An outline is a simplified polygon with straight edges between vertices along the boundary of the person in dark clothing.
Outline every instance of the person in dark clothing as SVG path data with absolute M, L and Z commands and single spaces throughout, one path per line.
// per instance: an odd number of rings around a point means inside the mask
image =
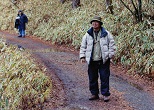
M 15 21 L 15 28 L 17 28 L 19 32 L 19 36 L 17 37 L 25 37 L 26 23 L 28 23 L 28 19 L 26 15 L 24 14 L 22 10 L 19 10 Z

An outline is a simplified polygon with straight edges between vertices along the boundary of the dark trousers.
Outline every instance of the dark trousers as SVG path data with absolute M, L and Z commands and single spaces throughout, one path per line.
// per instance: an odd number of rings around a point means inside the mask
M 26 36 L 25 35 L 25 29 L 23 29 L 19 28 L 19 35 L 22 37 Z
M 110 58 L 104 65 L 102 60 L 100 61 L 91 61 L 89 65 L 88 66 L 89 83 L 89 88 L 91 92 L 92 95 L 96 95 L 99 94 L 99 91 L 98 78 L 100 74 L 101 88 L 101 94 L 105 96 L 109 96 L 110 95 L 109 88 L 109 84 L 110 68 Z

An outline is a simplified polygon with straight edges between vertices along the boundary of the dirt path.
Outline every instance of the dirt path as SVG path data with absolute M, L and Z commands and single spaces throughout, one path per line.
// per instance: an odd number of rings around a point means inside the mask
M 4 32 L 0 32 L 0 36 L 5 36 L 3 37 L 7 39 L 7 43 L 10 44 L 19 45 L 23 47 L 30 52 L 31 52 L 37 61 L 37 62 L 46 67 L 48 71 L 47 75 L 51 77 L 53 85 L 53 91 L 50 98 L 44 105 L 43 110 L 154 110 L 154 96 L 147 91 L 153 90 L 154 89 L 150 86 L 147 90 L 143 87 L 148 87 L 148 85 L 140 86 L 134 86 L 133 82 L 131 84 L 127 81 L 122 78 L 118 77 L 117 78 L 118 74 L 114 72 L 111 72 L 110 82 L 111 94 L 111 99 L 108 103 L 104 103 L 102 99 L 102 96 L 100 95 L 101 99 L 96 101 L 89 101 L 88 98 L 90 94 L 88 87 L 87 65 L 86 64 L 82 64 L 79 62 L 78 55 L 76 52 L 71 52 L 66 49 L 67 48 L 61 47 L 57 47 L 46 43 L 37 39 L 33 39 L 29 37 L 23 38 L 17 38 L 15 34 L 11 34 Z M 112 66 L 112 70 L 117 67 Z M 131 78 L 132 82 L 134 81 Z

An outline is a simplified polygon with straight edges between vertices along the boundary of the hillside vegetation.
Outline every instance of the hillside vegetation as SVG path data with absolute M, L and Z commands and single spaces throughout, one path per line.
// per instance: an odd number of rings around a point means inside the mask
M 45 68 L 39 68 L 39 66 L 35 64 L 28 53 L 26 52 L 19 51 L 19 49 L 13 46 L 8 46 L 6 45 L 4 40 L 0 39 L 0 110 L 29 110 L 27 109 L 39 110 L 39 106 L 48 98 L 51 91 L 51 81 L 49 77 L 44 74 L 45 72 Z
M 114 58 L 115 63 L 120 61 L 122 65 L 123 65 L 129 69 L 129 73 L 138 73 L 142 75 L 152 76 L 154 73 L 154 22 L 146 17 L 146 19 L 143 15 L 144 21 L 141 23 L 135 24 L 132 16 L 128 10 L 117 0 L 113 0 L 114 11 L 114 15 L 109 14 L 105 10 L 105 2 L 98 0 L 81 0 L 81 6 L 73 11 L 71 5 L 71 0 L 67 0 L 64 4 L 60 4 L 59 0 L 42 0 L 38 2 L 38 0 L 16 0 L 18 1 L 16 5 L 12 4 L 9 0 L 0 1 L 0 15 L 1 13 L 0 20 L 1 30 L 14 30 L 14 20 L 19 9 L 22 9 L 29 19 L 29 22 L 27 26 L 27 34 L 32 35 L 38 36 L 40 38 L 45 40 L 52 41 L 52 43 L 61 44 L 65 44 L 74 46 L 77 50 L 80 46 L 80 43 L 83 36 L 90 26 L 89 22 L 94 15 L 98 15 L 102 17 L 103 22 L 103 26 L 113 34 L 116 42 L 117 48 L 117 53 L 115 59 Z M 149 0 L 143 0 L 143 11 L 144 15 L 149 15 L 153 14 L 154 10 L 154 4 L 151 2 L 148 3 Z

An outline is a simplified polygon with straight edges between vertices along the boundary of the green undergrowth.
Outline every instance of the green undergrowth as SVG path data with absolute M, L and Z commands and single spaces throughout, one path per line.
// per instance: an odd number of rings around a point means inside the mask
M 45 68 L 39 68 L 39 67 L 31 58 L 29 53 L 21 51 L 16 47 L 9 45 L 11 46 L 6 45 L 4 40 L 0 39 L 0 110 L 22 110 L 29 109 L 38 110 L 40 105 L 48 98 L 51 90 L 51 82 L 49 77 L 44 74 L 45 72 Z
M 59 0 L 43 0 L 38 2 L 37 0 L 18 0 L 17 6 L 13 5 L 9 0 L 5 0 L 5 2 L 0 1 L 0 14 L 1 14 L 0 19 L 3 22 L 0 22 L 1 28 L 3 30 L 12 30 L 14 26 L 14 20 L 19 9 L 22 9 L 29 18 L 29 22 L 27 26 L 27 34 L 37 36 L 41 39 L 43 39 L 59 45 L 64 44 L 69 46 L 73 46 L 77 49 L 79 49 L 82 37 L 85 33 L 90 27 L 90 21 L 94 15 L 98 15 L 102 17 L 103 22 L 103 26 L 113 34 L 116 42 L 117 48 L 117 52 L 116 56 L 114 60 L 115 63 L 120 61 L 122 65 L 129 69 L 129 72 L 138 73 L 142 75 L 151 75 L 154 68 L 154 21 L 148 19 L 147 15 L 152 15 L 154 7 L 154 4 L 151 2 L 148 3 L 149 0 L 143 0 L 143 13 L 144 13 L 143 17 L 144 21 L 141 23 L 136 24 L 131 14 L 127 9 L 123 7 L 119 0 L 113 0 L 114 16 L 106 12 L 105 2 L 98 0 L 81 0 L 81 7 L 77 8 L 78 9 L 73 10 L 71 6 L 71 1 L 67 0 L 64 4 L 61 4 Z M 132 9 L 133 9 L 132 5 L 129 3 L 126 4 Z

